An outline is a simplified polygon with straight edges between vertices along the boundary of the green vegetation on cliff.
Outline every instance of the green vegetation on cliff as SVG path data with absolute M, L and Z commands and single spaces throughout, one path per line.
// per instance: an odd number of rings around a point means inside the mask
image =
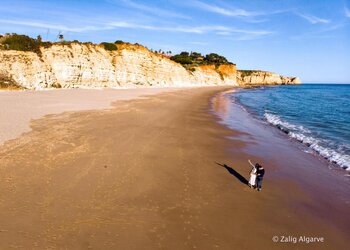
M 51 42 L 47 41 L 43 42 L 40 35 L 35 39 L 25 35 L 20 35 L 15 33 L 11 33 L 13 34 L 0 35 L 0 50 L 11 50 L 24 51 L 28 51 L 35 52 L 41 56 L 40 47 L 45 47 L 45 48 L 49 47 L 53 45 L 63 45 L 70 46 L 73 44 L 77 44 L 94 45 L 90 42 L 81 42 L 77 40 L 69 41 L 64 40 L 62 36 L 59 42 Z M 105 42 L 99 43 L 107 50 L 112 51 L 117 50 L 117 44 L 121 44 L 125 42 L 118 40 L 114 43 Z
M 34 39 L 30 37 L 25 35 L 12 34 L 10 35 L 6 35 L 0 38 L 1 47 L 4 49 L 11 50 L 26 51 L 39 52 L 40 45 L 42 42 L 40 37 L 37 38 L 39 39 Z
M 226 58 L 215 53 L 211 53 L 206 55 L 201 55 L 201 53 L 195 52 L 190 52 L 192 53 L 186 52 L 180 52 L 182 53 L 172 56 L 170 59 L 187 67 L 197 66 L 202 65 L 214 65 L 218 66 L 224 64 L 234 64 L 230 62 L 226 59 Z
M 115 43 L 103 42 L 99 45 L 102 45 L 103 46 L 105 50 L 113 51 L 117 50 L 117 45 Z
M 243 77 L 246 76 L 249 76 L 253 74 L 254 73 L 264 72 L 266 71 L 258 70 L 238 70 L 237 72 L 241 73 L 242 78 Z
M 63 35 L 61 33 L 58 37 L 59 41 L 57 42 L 43 41 L 40 35 L 35 39 L 25 35 L 20 35 L 15 33 L 11 33 L 13 34 L 0 35 L 0 50 L 6 50 L 29 51 L 37 53 L 41 58 L 41 52 L 40 48 L 47 48 L 51 46 L 56 45 L 72 46 L 72 44 L 97 45 L 90 42 L 81 42 L 77 40 L 69 41 L 65 40 Z M 162 50 L 154 51 L 151 49 L 150 51 L 156 54 L 167 57 L 176 62 L 179 63 L 191 72 L 195 71 L 195 67 L 203 65 L 214 65 L 218 67 L 223 64 L 234 64 L 227 60 L 224 56 L 219 55 L 215 53 L 211 53 L 206 55 L 196 52 L 189 52 L 191 53 L 185 51 L 175 55 L 171 56 L 172 52 L 171 51 L 163 52 Z M 102 42 L 98 45 L 109 51 L 115 51 L 119 48 L 121 49 L 126 47 L 123 45 L 130 45 L 130 44 L 121 40 L 117 40 L 113 43 L 109 42 Z M 135 46 L 142 46 L 136 43 Z
M 65 45 L 70 46 L 75 43 L 79 44 L 94 45 L 90 42 L 81 42 L 77 40 L 69 41 L 64 40 L 63 35 L 59 35 L 60 42 L 55 42 L 43 41 L 40 35 L 35 39 L 25 35 L 20 35 L 15 33 L 11 33 L 13 34 L 0 35 L 0 49 L 5 50 L 31 51 L 36 53 L 41 54 L 40 47 L 49 47 L 53 45 Z M 172 60 L 190 69 L 196 66 L 205 65 L 214 65 L 219 66 L 223 64 L 234 64 L 227 60 L 224 56 L 219 55 L 215 53 L 211 53 L 206 55 L 196 52 L 182 52 L 170 57 L 171 51 L 165 53 L 160 50 L 158 51 L 154 51 L 154 53 L 164 55 L 168 57 Z M 112 51 L 118 50 L 118 45 L 125 44 L 130 44 L 121 40 L 117 40 L 113 43 L 107 42 L 101 42 L 100 44 L 105 50 Z M 137 43 L 134 45 L 138 45 Z

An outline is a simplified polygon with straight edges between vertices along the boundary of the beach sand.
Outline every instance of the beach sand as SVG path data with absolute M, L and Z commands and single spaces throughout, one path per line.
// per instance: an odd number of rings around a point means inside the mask
M 6 141 L 17 137 L 23 133 L 30 131 L 30 120 L 37 119 L 49 114 L 57 114 L 68 111 L 94 110 L 111 108 L 111 103 L 117 100 L 127 100 L 139 98 L 143 95 L 150 95 L 168 91 L 173 91 L 179 88 L 137 88 L 133 89 L 60 89 L 37 91 L 0 91 L 0 106 L 5 108 L 0 109 L 0 145 Z
M 103 110 L 72 112 L 48 116 L 31 122 L 32 130 L 13 140 L 7 141 L 0 149 L 0 249 L 16 248 L 93 249 L 321 249 L 346 249 L 348 245 L 347 238 L 349 231 L 345 226 L 349 221 L 344 201 L 335 199 L 334 189 L 308 190 L 303 181 L 308 178 L 311 187 L 325 171 L 315 176 L 312 171 L 297 167 L 298 174 L 273 161 L 269 164 L 262 193 L 252 190 L 245 184 L 250 170 L 246 159 L 254 157 L 265 164 L 271 159 L 260 152 L 253 152 L 248 146 L 249 142 L 241 138 L 251 137 L 244 132 L 231 130 L 219 124 L 216 116 L 209 112 L 211 96 L 226 89 L 224 87 L 180 90 L 153 95 L 146 99 L 117 101 L 114 108 Z M 312 237 L 324 237 L 324 243 L 273 243 L 272 236 Z M 303 158 L 294 151 L 291 157 L 301 157 L 302 161 L 312 162 L 308 157 Z M 287 152 L 283 157 L 286 162 L 289 156 Z M 343 223 L 335 218 L 343 217 Z M 214 106 L 222 105 L 218 101 Z

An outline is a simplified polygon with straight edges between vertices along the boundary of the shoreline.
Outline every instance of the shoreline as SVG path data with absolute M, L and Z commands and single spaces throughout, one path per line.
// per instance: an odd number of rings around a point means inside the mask
M 257 118 L 242 106 L 239 104 L 230 102 L 225 96 L 226 92 L 222 92 L 214 96 L 212 102 L 213 113 L 217 116 L 218 122 L 229 129 L 240 132 L 240 136 L 230 137 L 229 140 L 245 142 L 246 146 L 244 150 L 231 149 L 230 152 L 236 155 L 242 154 L 246 154 L 251 157 L 256 157 L 256 162 L 261 162 L 272 169 L 271 177 L 274 181 L 284 179 L 296 183 L 302 188 L 302 192 L 308 195 L 311 200 L 307 203 L 302 205 L 311 217 L 314 214 L 323 215 L 326 220 L 331 224 L 337 225 L 342 231 L 350 233 L 348 226 L 350 221 L 346 219 L 346 213 L 350 208 L 350 196 L 347 191 L 350 186 L 347 171 L 336 165 L 332 164 L 326 159 L 320 155 L 307 153 L 302 150 L 305 145 L 288 137 L 281 131 Z M 328 214 L 332 207 L 340 214 Z M 222 103 L 219 105 L 215 105 L 215 101 Z
M 279 136 L 283 137 L 287 140 L 291 141 L 292 146 L 300 148 L 298 149 L 312 155 L 320 160 L 321 164 L 327 164 L 327 167 L 331 169 L 339 172 L 346 176 L 350 176 L 350 167 L 345 166 L 338 162 L 332 160 L 329 156 L 327 157 L 319 151 L 312 147 L 308 144 L 298 138 L 299 137 L 291 136 L 290 137 L 288 128 L 281 127 L 263 119 L 251 110 L 238 100 L 235 99 L 234 103 L 230 102 L 236 106 L 248 113 L 252 120 L 256 120 L 257 122 L 262 123 L 268 127 L 272 129 L 276 129 L 280 132 Z M 220 118 L 222 123 L 229 128 L 234 129 L 238 129 L 233 127 L 230 120 L 224 118 Z M 226 91 L 217 95 L 225 95 L 231 93 L 240 91 L 246 88 L 236 88 L 231 91 Z M 213 111 L 216 115 L 220 117 L 220 113 Z M 231 102 L 229 100 L 226 101 Z M 329 149 L 332 150 L 334 149 Z
M 349 204 L 345 206 L 336 199 L 347 193 L 346 187 L 339 189 L 340 182 L 320 189 L 316 181 L 327 181 L 324 170 L 314 174 L 312 170 L 297 165 L 293 172 L 286 164 L 279 164 L 273 158 L 273 148 L 262 153 L 257 150 L 260 139 L 242 131 L 229 129 L 218 123 L 219 118 L 209 111 L 212 96 L 229 88 L 215 87 L 209 88 L 189 89 L 163 93 L 140 99 L 117 101 L 111 109 L 103 110 L 72 112 L 47 116 L 32 122 L 33 130 L 0 147 L 0 175 L 2 179 L 0 183 L 0 248 L 12 246 L 31 248 L 98 248 L 111 249 L 117 247 L 125 249 L 135 248 L 202 249 L 270 249 L 311 249 L 346 249 L 348 228 L 347 212 Z M 249 158 L 261 162 L 267 169 L 262 192 L 255 192 L 243 183 L 250 170 L 247 162 Z M 273 235 L 287 236 L 325 237 L 325 243 L 305 243 L 291 244 L 273 243 Z M 296 157 L 297 152 L 291 149 L 283 159 Z M 302 158 L 303 163 L 313 163 L 309 158 Z M 282 146 L 286 146 L 282 141 L 275 139 Z M 322 191 L 322 196 L 318 195 L 317 191 Z M 336 211 L 334 216 L 328 211 Z

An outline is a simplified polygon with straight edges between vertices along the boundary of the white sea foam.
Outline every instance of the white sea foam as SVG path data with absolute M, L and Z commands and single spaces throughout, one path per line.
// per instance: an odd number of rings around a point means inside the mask
M 264 115 L 268 123 L 269 123 L 275 126 L 292 138 L 306 145 L 323 157 L 345 169 L 350 172 L 350 156 L 337 151 L 332 149 L 321 145 L 328 145 L 331 143 L 324 140 L 318 139 L 312 136 L 310 131 L 302 126 L 292 124 L 282 120 L 278 115 L 272 114 L 266 112 Z
M 265 117 L 269 123 L 282 128 L 288 131 L 293 130 L 298 130 L 304 132 L 309 133 L 310 131 L 302 126 L 298 125 L 291 124 L 285 121 L 281 120 L 282 119 L 278 116 L 270 113 L 266 113 L 269 111 L 265 111 L 264 117 L 265 115 Z

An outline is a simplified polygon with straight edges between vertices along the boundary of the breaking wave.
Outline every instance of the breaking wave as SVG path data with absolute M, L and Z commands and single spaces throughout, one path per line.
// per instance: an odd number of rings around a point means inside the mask
M 334 143 L 330 141 L 323 139 L 316 138 L 311 131 L 302 126 L 293 124 L 290 123 L 281 119 L 278 115 L 267 112 L 265 112 L 264 115 L 268 123 L 273 125 L 282 131 L 290 137 L 304 144 L 310 148 L 329 161 L 338 165 L 344 169 L 350 172 L 350 156 L 345 153 L 346 148 L 350 147 L 347 145 L 338 145 L 338 150 L 333 149 L 326 146 L 334 145 Z

